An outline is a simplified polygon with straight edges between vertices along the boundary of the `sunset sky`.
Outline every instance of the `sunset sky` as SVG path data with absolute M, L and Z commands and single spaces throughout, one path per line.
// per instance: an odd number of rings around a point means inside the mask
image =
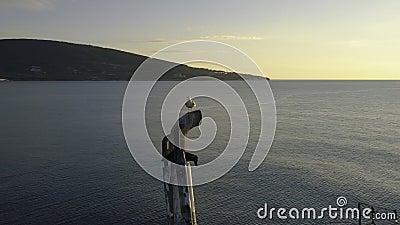
M 250 56 L 260 67 L 265 74 L 273 79 L 400 79 L 400 0 L 273 0 L 243 1 L 235 0 L 213 1 L 165 1 L 145 0 L 141 1 L 123 0 L 112 1 L 108 0 L 0 0 L 0 38 L 30 38 L 51 39 L 109 47 L 146 55 L 150 55 L 164 47 L 172 44 L 195 39 L 216 40 L 235 46 Z

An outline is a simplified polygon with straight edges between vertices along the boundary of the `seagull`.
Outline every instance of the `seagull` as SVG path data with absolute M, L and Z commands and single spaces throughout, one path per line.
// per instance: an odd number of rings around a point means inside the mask
M 196 107 L 196 103 L 195 102 L 192 98 L 188 97 L 187 96 L 188 100 L 187 102 L 186 100 L 185 106 L 189 109 L 191 110 L 192 108 Z

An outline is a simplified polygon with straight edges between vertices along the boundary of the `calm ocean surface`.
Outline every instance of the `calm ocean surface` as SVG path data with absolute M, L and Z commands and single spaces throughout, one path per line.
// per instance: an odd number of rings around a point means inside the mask
M 0 224 L 164 224 L 166 210 L 162 183 L 144 172 L 133 159 L 125 143 L 121 122 L 121 109 L 126 82 L 10 82 L 0 84 Z M 300 208 L 309 207 L 322 208 L 336 205 L 336 200 L 340 195 L 347 198 L 349 207 L 356 207 L 359 201 L 379 208 L 400 209 L 400 81 L 271 81 L 277 107 L 278 121 L 274 143 L 264 163 L 252 173 L 247 168 L 253 151 L 246 151 L 240 162 L 227 174 L 219 180 L 195 188 L 196 207 L 199 224 L 327 224 L 322 222 L 304 221 L 259 220 L 255 212 L 267 202 L 270 207 Z M 218 150 L 212 151 L 205 150 L 199 153 L 200 163 L 212 160 L 219 154 Z M 224 141 L 217 142 L 209 148 L 223 148 Z M 355 224 L 354 219 L 341 224 Z

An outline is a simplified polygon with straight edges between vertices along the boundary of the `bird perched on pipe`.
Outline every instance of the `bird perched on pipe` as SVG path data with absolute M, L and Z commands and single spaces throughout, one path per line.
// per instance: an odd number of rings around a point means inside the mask
M 190 110 L 191 110 L 196 107 L 196 103 L 195 102 L 192 98 L 188 97 L 187 97 L 188 99 L 185 104 L 186 107 Z

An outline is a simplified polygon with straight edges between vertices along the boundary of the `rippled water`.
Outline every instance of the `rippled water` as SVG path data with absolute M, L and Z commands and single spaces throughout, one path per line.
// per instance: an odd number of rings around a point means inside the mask
M 9 82 L 0 85 L 0 224 L 42 224 L 46 223 L 115 224 L 164 224 L 166 211 L 162 183 L 145 173 L 133 159 L 125 143 L 121 122 L 121 111 L 125 82 Z M 337 196 L 346 196 L 349 206 L 356 207 L 358 202 L 393 209 L 400 209 L 400 81 L 381 82 L 349 81 L 272 81 L 271 85 L 275 94 L 278 116 L 275 140 L 266 161 L 255 172 L 248 172 L 247 168 L 252 152 L 247 150 L 238 165 L 221 179 L 195 188 L 196 207 L 199 224 L 288 224 L 289 221 L 273 220 L 259 220 L 255 212 L 266 203 L 272 207 L 311 207 L 320 208 L 336 204 Z M 224 142 L 220 141 L 210 148 L 199 153 L 200 163 L 210 161 L 220 152 Z M 320 224 L 312 221 L 291 221 L 294 224 Z

